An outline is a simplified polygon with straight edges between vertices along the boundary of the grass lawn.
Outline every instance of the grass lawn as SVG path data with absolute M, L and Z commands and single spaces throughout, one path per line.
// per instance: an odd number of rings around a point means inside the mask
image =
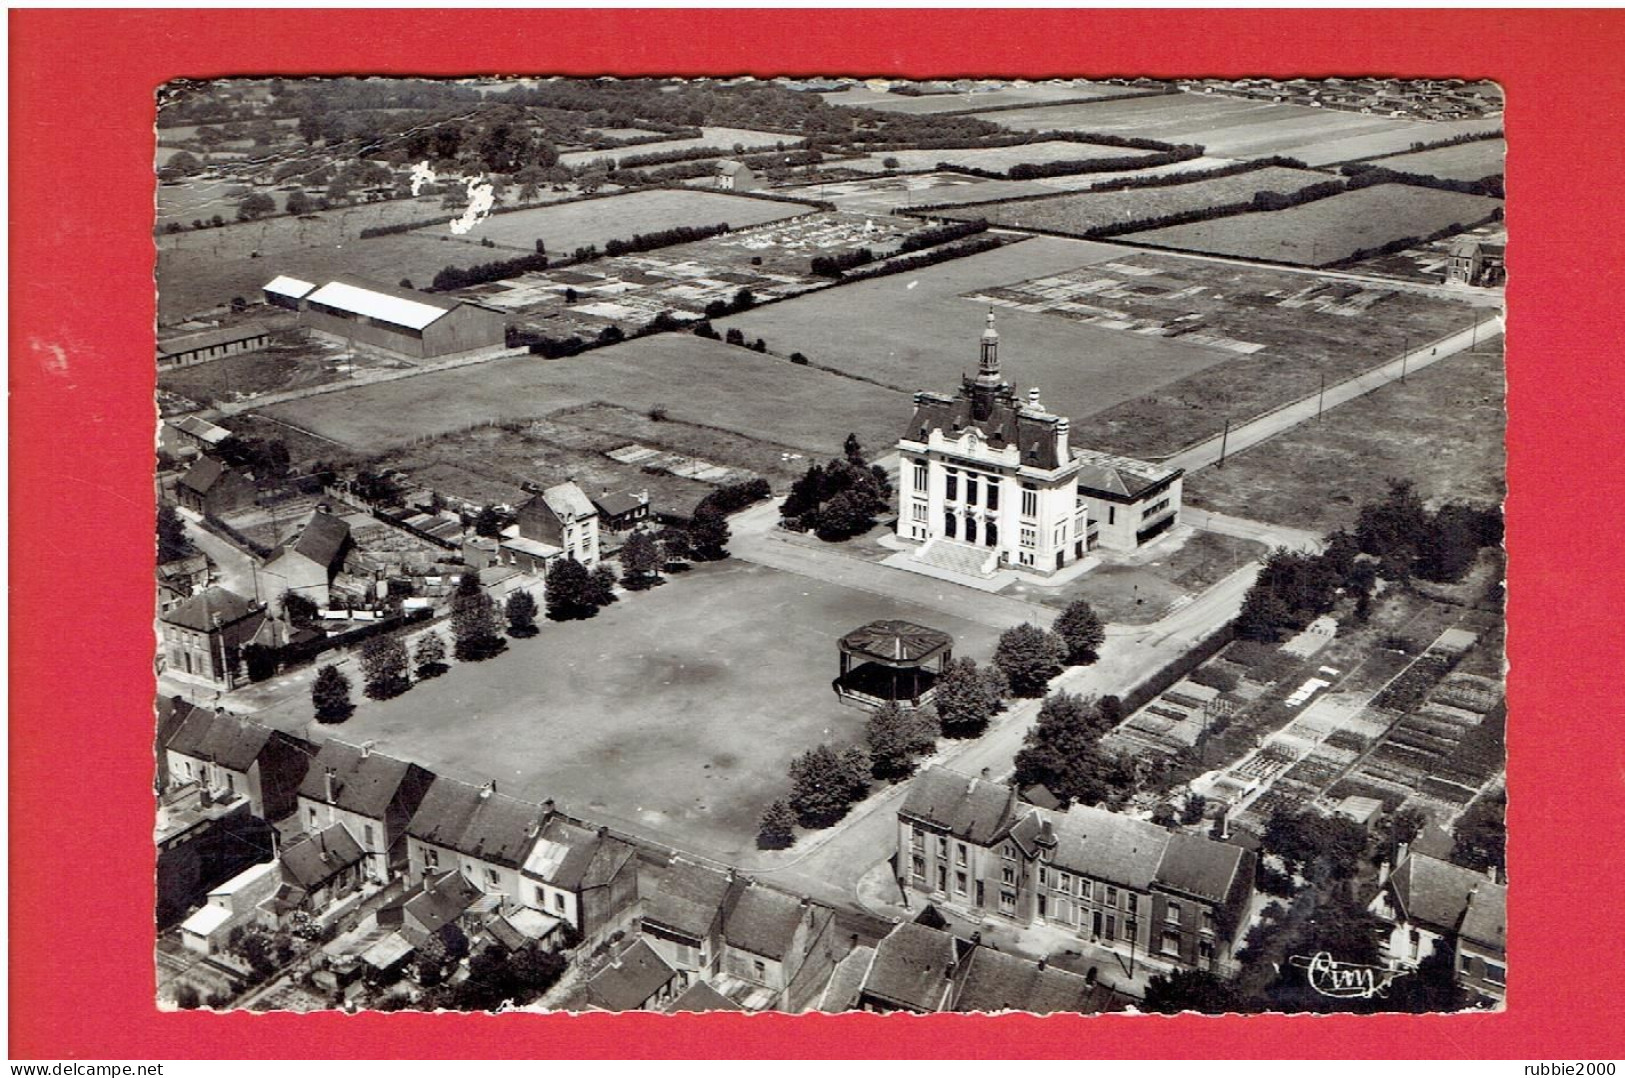
M 953 633 L 957 652 L 985 661 L 995 641 L 993 631 L 877 596 L 741 562 L 699 566 L 646 593 L 629 595 L 588 622 L 545 624 L 539 637 L 511 642 L 505 654 L 477 666 L 461 665 L 389 702 L 360 701 L 354 718 L 326 730 L 351 742 L 375 741 L 377 749 L 470 782 L 496 779 L 499 790 L 532 800 L 550 797 L 594 820 L 624 821 L 690 850 L 725 853 L 751 849 L 761 809 L 786 791 L 788 761 L 821 741 L 841 744 L 859 741 L 867 713 L 839 705 L 829 685 L 838 671 L 837 638 L 872 619 L 900 616 Z M 255 716 L 284 729 L 302 729 L 309 719 L 309 698 L 300 694 Z
M 1081 235 L 1093 228 L 1248 201 L 1258 192 L 1292 193 L 1327 179 L 1326 175 L 1306 170 L 1270 167 L 1233 175 L 1172 185 L 1099 192 L 1084 191 L 995 205 L 972 205 L 945 211 L 941 215 L 963 220 L 983 218 L 993 225 L 1035 229 L 1068 235 Z
M 1268 553 L 1261 543 L 1183 527 L 1168 534 L 1148 550 L 1130 560 L 1119 560 L 1117 555 L 1106 553 L 1104 563 L 1059 588 L 1017 582 L 1002 593 L 1060 609 L 1080 598 L 1088 601 L 1103 621 L 1126 624 L 1144 624 L 1160 619 L 1174 601 L 1200 594 L 1222 578 L 1251 561 L 1260 560 Z
M 1123 248 L 1057 238 L 1040 237 L 972 257 L 807 295 L 717 321 L 719 331 L 738 326 L 749 340 L 761 336 L 775 352 L 801 351 L 816 363 L 882 382 L 908 394 L 918 390 L 956 392 L 962 373 L 976 370 L 987 305 L 964 297 L 1038 275 L 1058 273 L 1123 255 Z M 1117 402 L 1134 398 L 1225 358 L 1225 353 L 1206 347 L 1085 325 L 1063 318 L 1001 308 L 997 316 L 1004 375 L 1021 388 L 1040 385 L 1046 406 L 1076 420 Z M 895 440 L 897 416 L 908 413 L 906 399 L 888 429 Z
M 624 157 L 703 148 L 714 148 L 720 150 L 723 156 L 732 155 L 734 145 L 743 145 L 747 150 L 771 148 L 782 142 L 788 146 L 798 141 L 795 136 L 781 133 L 708 126 L 701 128 L 702 135 L 696 138 L 674 139 L 613 149 L 572 151 L 560 155 L 560 164 L 573 168 L 591 161 L 607 158 L 618 160 Z
M 1186 501 L 1211 510 L 1318 530 L 1352 524 L 1358 504 L 1381 497 L 1389 477 L 1413 479 L 1421 496 L 1432 503 L 1453 500 L 1496 503 L 1505 495 L 1505 453 L 1504 366 L 1499 337 L 1474 353 L 1459 353 L 1407 378 L 1328 411 L 1323 421 L 1306 423 L 1230 458 L 1223 468 L 1206 468 L 1186 479 Z
M 1504 172 L 1507 147 L 1505 139 L 1487 139 L 1452 146 L 1376 159 L 1371 164 L 1400 171 L 1460 180 L 1476 180 Z
M 910 397 L 900 392 L 688 334 L 674 333 L 650 337 L 552 362 L 528 355 L 316 396 L 270 407 L 265 412 L 366 453 L 495 420 L 526 419 L 597 401 L 612 402 L 642 413 L 662 404 L 672 418 L 714 427 L 824 456 L 836 452 L 849 431 L 870 445 L 890 445 L 909 412 Z M 769 348 L 787 353 L 794 344 L 771 338 Z
M 1127 87 L 1098 83 L 1078 82 L 1045 83 L 973 93 L 936 93 L 920 95 L 893 94 L 860 87 L 820 96 L 829 104 L 863 107 L 888 112 L 919 115 L 1026 104 L 1042 104 L 1063 101 L 1073 101 L 1130 92 Z
M 1482 222 L 1504 205 L 1499 199 L 1397 184 L 1380 184 L 1277 211 L 1251 213 L 1129 234 L 1126 238 L 1134 243 L 1205 253 L 1310 266 L 1325 266 L 1403 238 L 1427 236 L 1450 225 Z
M 807 213 L 809 207 L 696 190 L 655 189 L 498 215 L 479 223 L 466 236 L 453 238 L 453 244 L 480 250 L 480 240 L 487 239 L 500 246 L 534 254 L 537 239 L 543 240 L 551 256 L 564 258 L 579 247 L 604 244 L 608 239 L 621 239 L 680 226 L 705 226 L 727 223 L 736 229 Z M 479 261 L 503 257 L 485 250 Z
M 1148 156 L 1154 151 L 1066 141 L 1041 141 L 1016 146 L 975 148 L 878 151 L 871 156 L 849 166 L 877 170 L 885 160 L 895 158 L 902 170 L 933 169 L 939 162 L 1001 172 L 1023 163 L 1039 164 L 1060 161 L 1091 160 L 1110 158 Z

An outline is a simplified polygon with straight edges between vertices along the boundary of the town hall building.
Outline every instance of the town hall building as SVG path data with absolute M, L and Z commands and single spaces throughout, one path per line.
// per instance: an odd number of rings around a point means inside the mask
M 1072 447 L 1069 418 L 1048 412 L 1034 387 L 1023 401 L 1001 374 L 994 314 L 988 313 L 977 376 L 965 379 L 957 396 L 916 392 L 913 419 L 898 445 L 900 456 L 898 538 L 920 543 L 914 558 L 940 569 L 984 577 L 1006 568 L 1048 576 L 1086 557 L 1093 548 L 1132 550 L 1168 530 L 1178 521 L 1183 471 Z

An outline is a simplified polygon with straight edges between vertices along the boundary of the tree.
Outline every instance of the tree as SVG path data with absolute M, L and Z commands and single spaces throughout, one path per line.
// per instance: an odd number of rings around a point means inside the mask
M 1105 638 L 1105 629 L 1098 616 L 1086 600 L 1078 599 L 1068 605 L 1054 623 L 1053 629 L 1064 641 L 1068 650 L 1067 661 L 1069 665 L 1090 665 L 1098 659 L 1098 651 Z
M 794 759 L 788 769 L 792 787 L 790 802 L 802 826 L 818 828 L 829 826 L 845 815 L 852 803 L 867 795 L 871 765 L 864 753 L 853 748 L 838 752 L 827 745 L 820 745 Z
M 490 538 L 496 538 L 500 536 L 504 523 L 503 518 L 493 506 L 488 505 L 481 508 L 474 521 L 474 528 L 477 536 Z
M 317 621 L 319 614 L 319 607 L 314 601 L 293 591 L 284 592 L 281 601 L 281 606 L 284 619 L 295 628 L 305 628 L 311 626 Z
M 1006 677 L 1011 692 L 1018 697 L 1037 697 L 1044 693 L 1050 680 L 1061 672 L 1067 657 L 1067 645 L 1060 636 L 1027 623 L 1023 623 L 1001 634 L 992 661 Z
M 944 736 L 960 738 L 979 736 L 1002 707 L 1005 688 L 1003 676 L 996 668 L 980 668 L 974 659 L 963 658 L 949 659 L 937 681 L 933 702 Z
M 655 539 L 663 555 L 663 565 L 687 560 L 692 554 L 688 529 L 677 527 L 665 527 L 655 535 Z
M 517 638 L 533 637 L 538 631 L 536 621 L 538 610 L 537 602 L 528 590 L 520 589 L 510 593 L 505 606 L 505 614 L 508 625 L 508 635 Z
M 397 696 L 410 689 L 409 658 L 405 643 L 396 634 L 387 634 L 370 638 L 363 647 L 360 660 L 365 680 L 365 692 L 369 698 L 382 700 Z
M 1221 1014 L 1239 1011 L 1243 1008 L 1239 995 L 1232 986 L 1206 971 L 1190 970 L 1175 970 L 1169 974 L 1152 976 L 1147 984 L 1142 1006 L 1145 1011 L 1163 1014 L 1175 1014 L 1190 1011 L 1206 1014 Z
M 1505 816 L 1506 802 L 1504 793 L 1486 795 L 1473 803 L 1457 822 L 1453 846 L 1448 859 L 1454 863 L 1480 872 L 1493 867 L 1498 873 L 1505 874 Z
M 1427 512 L 1411 481 L 1389 479 L 1388 492 L 1383 501 L 1362 506 L 1355 529 L 1355 534 L 1362 552 L 1381 558 L 1385 564 L 1401 571 L 1401 576 L 1408 572 L 1409 564 L 1426 537 L 1428 522 Z
M 438 676 L 447 670 L 445 660 L 447 652 L 444 639 L 438 631 L 430 630 L 419 639 L 414 654 L 417 676 L 420 680 Z
M 770 803 L 764 811 L 760 820 L 757 845 L 761 849 L 782 849 L 792 845 L 795 839 L 794 829 L 797 821 L 796 814 L 789 800 L 781 798 Z
M 166 182 L 173 182 L 194 175 L 203 170 L 203 163 L 193 154 L 185 150 L 174 153 L 159 170 L 160 178 Z
M 867 462 L 863 456 L 861 444 L 855 432 L 848 434 L 843 444 L 843 453 L 848 461 L 861 467 L 865 466 Z
M 1480 511 L 1461 503 L 1450 503 L 1440 508 L 1429 521 L 1415 566 L 1416 575 L 1426 580 L 1444 583 L 1458 582 L 1474 564 L 1481 545 Z
M 883 780 L 893 781 L 906 777 L 914 771 L 916 758 L 933 750 L 941 728 L 935 712 L 929 708 L 904 709 L 895 702 L 887 702 L 872 714 L 864 729 L 873 776 Z
M 1046 698 L 1015 759 L 1017 785 L 1024 787 L 1041 783 L 1060 799 L 1093 805 L 1115 799 L 1132 789 L 1133 773 L 1118 757 L 1099 748 L 1099 738 L 1111 728 L 1094 699 L 1058 691 Z
M 1281 808 L 1269 819 L 1262 841 L 1263 850 L 1280 856 L 1294 871 L 1300 866 L 1319 867 L 1336 879 L 1346 879 L 1354 875 L 1367 844 L 1368 836 L 1365 827 L 1343 816 L 1324 816 L 1312 810 L 1296 812 Z
M 351 683 L 349 678 L 334 665 L 329 664 L 321 667 L 312 685 L 312 699 L 317 721 L 325 723 L 337 723 L 345 721 L 354 711 L 350 698 Z
M 173 505 L 166 502 L 159 506 L 156 520 L 157 542 L 157 561 L 159 565 L 191 556 L 197 552 L 186 532 L 184 523 Z
M 308 194 L 301 190 L 296 190 L 289 193 L 285 201 L 285 209 L 287 213 L 297 216 L 307 214 L 312 211 L 312 202 Z
M 613 568 L 606 564 L 600 563 L 591 573 L 589 580 L 589 593 L 595 607 L 599 608 L 615 603 L 617 599 L 615 592 L 617 577 Z
M 628 589 L 639 590 L 651 586 L 658 578 L 658 574 L 663 562 L 663 556 L 658 544 L 651 536 L 640 530 L 629 535 L 620 553 L 620 559 L 623 570 L 623 582 Z
M 898 158 L 894 156 L 888 156 L 883 159 L 882 164 L 883 169 L 887 171 L 895 171 L 901 166 Z
M 689 543 L 694 559 L 702 561 L 714 561 L 727 557 L 726 545 L 732 536 L 725 514 L 714 506 L 702 505 L 696 510 L 688 528 Z
M 477 570 L 469 570 L 462 575 L 452 601 L 451 624 L 454 654 L 459 661 L 483 661 L 500 653 L 505 647 L 500 631 L 495 601 L 481 587 Z
M 1207 805 L 1207 797 L 1197 793 L 1190 793 L 1186 798 L 1180 818 L 1180 822 L 1187 825 L 1199 824 L 1203 819 Z
M 577 620 L 593 617 L 599 605 L 594 601 L 595 591 L 589 571 L 573 558 L 565 557 L 553 560 L 546 574 L 545 599 L 548 619 L 556 621 Z
M 241 221 L 251 221 L 276 212 L 275 200 L 268 194 L 257 192 L 244 197 L 239 203 L 237 209 L 237 218 Z

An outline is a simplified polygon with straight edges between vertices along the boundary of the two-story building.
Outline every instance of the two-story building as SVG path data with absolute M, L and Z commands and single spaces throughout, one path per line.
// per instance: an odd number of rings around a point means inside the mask
M 1441 948 L 1451 953 L 1456 982 L 1479 997 L 1500 1004 L 1506 997 L 1506 887 L 1493 876 L 1403 848 L 1391 873 L 1387 875 L 1369 908 L 1394 926 L 1382 944 L 1386 958 L 1398 965 L 1413 969 Z
M 520 871 L 549 813 L 545 807 L 495 792 L 495 781 L 479 786 L 441 776 L 432 784 L 407 826 L 408 875 L 413 882 L 449 871 L 459 871 L 483 892 L 520 898 L 524 890 Z
M 600 558 L 599 513 L 593 503 L 575 482 L 566 482 L 542 490 L 519 508 L 514 525 L 504 533 L 499 555 L 503 563 L 533 572 L 544 572 L 553 558 L 571 557 L 589 569 L 596 568 Z
M 721 957 L 725 914 L 745 884 L 730 872 L 721 871 L 678 857 L 664 870 L 659 887 L 645 898 L 639 927 L 645 940 L 678 971 L 683 988 L 696 976 L 703 977 L 716 973 Z
M 229 692 L 247 681 L 242 661 L 242 649 L 256 638 L 267 618 L 266 611 L 259 603 L 220 587 L 208 587 L 164 612 L 159 619 L 161 646 L 159 659 L 165 673 L 178 679 Z
M 726 917 L 721 971 L 727 975 L 768 990 L 777 998 L 788 988 L 809 952 L 816 933 L 826 927 L 830 912 L 808 901 L 752 881 L 740 893 Z
M 167 774 L 175 784 L 194 783 L 214 796 L 245 795 L 253 815 L 270 822 L 282 819 L 297 809 L 297 797 L 315 749 L 300 739 L 221 709 L 192 708 L 165 744 Z
M 590 829 L 555 815 L 548 818 L 523 862 L 521 891 L 517 897 L 522 904 L 567 922 L 587 941 L 602 939 L 630 918 L 639 897 L 636 851 L 628 844 L 610 836 L 605 828 Z
M 898 813 L 899 837 L 896 867 L 900 887 L 911 897 L 1026 925 L 1042 923 L 1067 929 L 1089 942 L 1143 956 L 1173 967 L 1225 972 L 1240 915 L 1253 890 L 1257 859 L 1249 850 L 1210 839 L 1171 832 L 1148 822 L 1093 807 L 1075 806 L 1063 812 L 1022 803 L 1012 787 L 933 766 L 915 778 Z
M 315 834 L 342 823 L 366 853 L 366 877 L 376 882 L 386 882 L 408 865 L 407 826 L 436 780 L 434 774 L 419 766 L 334 739 L 323 742 L 298 791 L 298 818 L 306 833 Z
M 330 598 L 330 586 L 343 566 L 346 555 L 351 548 L 350 526 L 341 518 L 323 511 L 316 511 L 295 538 L 274 550 L 261 571 L 272 593 L 278 596 L 292 592 L 325 608 Z

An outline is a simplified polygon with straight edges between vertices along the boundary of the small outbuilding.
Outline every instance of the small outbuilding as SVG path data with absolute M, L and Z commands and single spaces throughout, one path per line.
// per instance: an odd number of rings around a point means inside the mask
M 933 697 L 936 681 L 952 657 L 953 637 L 944 632 L 902 620 L 878 620 L 846 634 L 839 640 L 840 674 L 833 685 L 841 701 L 864 707 L 879 707 L 891 701 L 908 707 L 921 707 Z

